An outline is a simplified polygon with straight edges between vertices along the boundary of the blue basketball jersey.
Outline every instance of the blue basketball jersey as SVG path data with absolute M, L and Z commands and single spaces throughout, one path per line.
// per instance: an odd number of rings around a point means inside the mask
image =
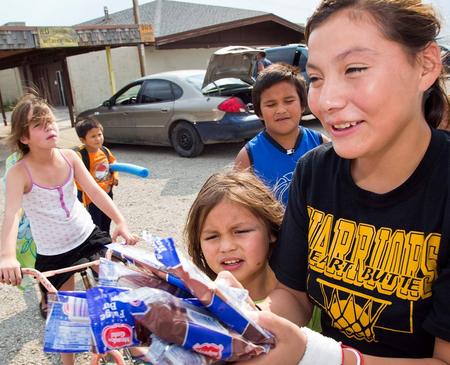
M 288 191 L 297 162 L 303 154 L 323 143 L 321 133 L 300 126 L 300 132 L 295 147 L 289 150 L 285 149 L 272 138 L 265 130 L 261 132 L 245 145 L 254 173 L 269 187 L 274 191 L 275 195 L 279 201 L 286 205 L 288 200 Z

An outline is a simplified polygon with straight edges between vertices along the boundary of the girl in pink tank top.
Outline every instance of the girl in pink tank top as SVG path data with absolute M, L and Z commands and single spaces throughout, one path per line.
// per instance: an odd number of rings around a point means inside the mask
M 89 214 L 76 198 L 75 179 L 95 204 L 107 214 L 116 225 L 111 238 L 116 239 L 120 235 L 129 244 L 135 244 L 138 238 L 130 233 L 125 220 L 111 199 L 95 182 L 74 150 L 57 149 L 59 131 L 53 114 L 46 101 L 32 94 L 27 94 L 19 100 L 12 114 L 9 141 L 22 155 L 22 160 L 8 171 L 6 179 L 6 196 L 0 247 L 0 283 L 18 285 L 21 281 L 20 265 L 16 258 L 16 242 L 19 212 L 22 207 L 30 221 L 31 229 L 37 247 L 36 268 L 41 271 L 57 269 L 73 265 L 82 259 L 93 260 L 104 254 L 106 250 L 104 245 L 111 242 L 108 234 L 99 230 L 93 223 Z M 73 290 L 74 282 L 70 275 L 56 275 L 51 281 L 58 290 Z M 75 358 L 70 354 L 62 354 L 63 365 L 73 364 Z M 45 299 L 41 304 L 42 309 L 45 304 Z

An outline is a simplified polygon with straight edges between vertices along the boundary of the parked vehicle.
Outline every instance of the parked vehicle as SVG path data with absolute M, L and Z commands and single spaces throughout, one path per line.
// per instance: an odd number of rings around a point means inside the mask
M 205 76 L 205 70 L 180 70 L 150 75 L 134 81 L 124 87 L 100 106 L 83 112 L 77 116 L 77 121 L 92 115 L 102 123 L 104 130 L 105 142 L 153 145 L 172 146 L 181 157 L 197 157 L 203 150 L 205 144 L 240 141 L 251 138 L 263 128 L 261 121 L 245 104 L 249 102 L 248 89 L 250 85 L 239 79 L 227 78 L 215 81 L 202 87 Z
M 214 78 L 218 79 L 224 77 L 233 77 L 238 78 L 252 85 L 255 80 L 256 56 L 262 49 L 243 46 L 230 46 L 217 50 L 211 57 L 208 65 L 207 74 L 205 78 L 204 84 L 212 82 Z M 283 46 L 264 48 L 267 58 L 273 63 L 283 62 L 298 67 L 307 82 L 306 65 L 308 57 L 308 50 L 305 44 L 291 44 Z
M 442 44 L 439 44 L 441 51 L 441 57 L 445 73 L 448 74 L 450 73 L 450 46 L 448 46 L 444 44 L 440 43 Z
M 215 52 L 210 58 L 202 86 L 203 90 L 209 95 L 224 96 L 237 96 L 252 110 L 253 108 L 251 94 L 254 82 L 253 74 L 256 61 L 256 54 L 261 50 L 243 46 L 229 46 L 221 49 Z M 237 80 L 232 87 L 228 87 L 228 82 L 223 80 Z
M 306 72 L 306 65 L 308 57 L 308 50 L 306 45 L 300 44 L 292 44 L 283 46 L 276 47 L 272 47 L 264 49 L 266 53 L 266 57 L 273 63 L 282 62 L 295 66 L 299 68 L 302 75 L 306 82 L 310 81 Z
M 215 93 L 213 89 L 209 90 L 210 95 L 218 95 L 239 96 L 247 105 L 249 109 L 253 109 L 251 102 L 251 93 L 254 82 L 255 82 L 256 56 L 262 49 L 243 46 L 230 46 L 218 50 L 211 56 L 203 83 L 203 87 L 210 85 L 218 80 L 225 78 L 229 78 L 240 79 L 243 83 L 240 88 L 230 89 L 217 88 Z M 298 67 L 302 75 L 306 82 L 309 80 L 306 73 L 306 64 L 308 56 L 308 51 L 306 46 L 301 44 L 293 44 L 284 46 L 265 48 L 266 57 L 273 63 L 282 62 Z M 304 114 L 310 114 L 309 107 Z

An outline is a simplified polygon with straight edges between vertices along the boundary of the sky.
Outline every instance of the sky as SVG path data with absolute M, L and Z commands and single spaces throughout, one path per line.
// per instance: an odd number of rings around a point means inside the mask
M 27 26 L 48 26 L 52 25 L 67 26 L 72 25 L 103 16 L 103 7 L 107 6 L 110 14 L 133 6 L 133 0 L 14 0 L 0 0 L 0 25 L 10 22 L 19 21 L 25 21 Z M 223 6 L 263 11 L 275 14 L 295 23 L 304 23 L 321 0 L 249 0 L 245 1 L 239 0 L 179 0 L 177 1 Z M 450 0 L 424 0 L 435 5 L 443 20 L 444 25 L 441 35 L 450 37 Z M 152 0 L 138 0 L 140 5 Z

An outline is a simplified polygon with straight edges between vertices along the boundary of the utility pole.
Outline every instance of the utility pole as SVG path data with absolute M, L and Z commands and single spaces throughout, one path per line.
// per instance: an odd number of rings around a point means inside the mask
M 144 44 L 139 44 L 137 47 L 138 51 L 139 61 L 140 66 L 141 76 L 145 76 L 146 75 L 145 62 L 145 53 Z M 133 0 L 133 8 L 134 18 L 135 24 L 140 25 L 140 16 L 138 0 Z
M 7 121 L 5 112 L 4 107 L 3 101 L 1 93 L 1 89 L 0 91 L 0 105 L 1 113 L 3 117 L 4 126 L 7 126 Z

